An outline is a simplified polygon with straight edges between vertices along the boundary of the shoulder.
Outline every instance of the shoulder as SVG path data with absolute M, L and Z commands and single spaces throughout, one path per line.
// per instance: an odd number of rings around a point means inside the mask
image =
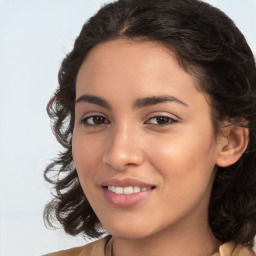
M 232 242 L 227 242 L 229 243 L 224 243 L 224 244 L 220 246 L 219 251 L 211 256 L 256 256 L 256 253 L 251 249 L 247 247 L 243 246 L 239 244 L 236 244 Z
M 45 256 L 104 256 L 104 250 L 106 243 L 109 239 L 109 236 L 108 236 L 101 239 L 85 245 L 84 246 L 72 248 L 70 249 L 44 255 Z

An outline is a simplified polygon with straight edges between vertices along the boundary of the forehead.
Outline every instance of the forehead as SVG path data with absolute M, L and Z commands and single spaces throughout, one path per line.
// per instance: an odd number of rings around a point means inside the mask
M 99 96 L 105 98 L 116 100 L 124 98 L 134 100 L 136 98 L 141 98 L 151 96 L 168 94 L 177 98 L 184 102 L 188 102 L 192 100 L 196 101 L 200 98 L 205 97 L 197 90 L 198 84 L 197 79 L 183 70 L 180 66 L 174 53 L 158 42 L 152 41 L 135 41 L 119 39 L 106 42 L 98 45 L 91 50 L 86 57 L 78 73 L 76 87 L 77 98 L 85 93 Z
M 153 76 L 159 79 L 165 79 L 168 75 L 169 79 L 177 79 L 191 80 L 195 86 L 198 82 L 197 79 L 186 72 L 181 68 L 175 54 L 160 43 L 156 41 L 135 41 L 123 39 L 118 39 L 106 42 L 105 42 L 94 47 L 87 55 L 78 73 L 77 80 L 78 85 L 85 77 L 88 82 L 89 79 L 98 80 L 102 77 L 105 79 L 109 78 L 113 78 L 113 74 L 115 74 L 115 79 L 122 77 L 126 78 L 129 77 L 128 81 L 137 80 L 142 77 L 145 82 Z

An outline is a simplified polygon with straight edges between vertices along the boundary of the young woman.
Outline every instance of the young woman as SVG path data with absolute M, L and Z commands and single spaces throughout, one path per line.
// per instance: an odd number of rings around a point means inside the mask
M 256 228 L 256 70 L 253 55 L 243 36 L 231 20 L 219 10 L 199 0 L 120 0 L 105 6 L 85 24 L 72 50 L 63 61 L 59 74 L 59 87 L 48 105 L 48 112 L 53 121 L 53 127 L 56 137 L 64 148 L 62 153 L 45 171 L 46 180 L 54 185 L 55 197 L 45 208 L 45 217 L 50 223 L 54 217 L 61 223 L 67 233 L 72 235 L 83 234 L 90 238 L 100 238 L 104 233 L 108 235 L 90 244 L 50 255 L 137 256 L 175 255 L 204 256 L 255 255 L 252 249 Z

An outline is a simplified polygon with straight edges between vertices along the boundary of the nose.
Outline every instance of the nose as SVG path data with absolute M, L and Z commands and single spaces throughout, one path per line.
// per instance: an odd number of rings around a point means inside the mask
M 119 171 L 123 171 L 131 167 L 139 166 L 144 162 L 145 158 L 142 148 L 141 138 L 141 134 L 133 127 L 124 124 L 120 125 L 113 131 L 108 139 L 108 142 L 106 146 L 106 149 L 103 156 L 103 162 L 112 168 Z

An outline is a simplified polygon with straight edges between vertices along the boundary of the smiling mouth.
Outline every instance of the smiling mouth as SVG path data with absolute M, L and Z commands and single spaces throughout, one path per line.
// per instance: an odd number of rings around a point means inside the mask
M 144 201 L 152 195 L 152 193 L 156 188 L 156 186 L 150 185 L 143 182 L 136 180 L 128 179 L 120 181 L 121 180 L 113 180 L 106 182 L 110 184 L 103 184 L 102 189 L 103 187 L 103 193 L 106 200 L 111 204 L 116 207 L 122 207 L 120 208 L 128 207 L 132 207 L 138 204 L 143 201 Z
M 152 187 L 147 187 L 131 186 L 124 187 L 114 186 L 107 186 L 103 187 L 110 191 L 116 194 L 134 194 L 147 191 L 151 190 L 155 188 L 154 186 Z

